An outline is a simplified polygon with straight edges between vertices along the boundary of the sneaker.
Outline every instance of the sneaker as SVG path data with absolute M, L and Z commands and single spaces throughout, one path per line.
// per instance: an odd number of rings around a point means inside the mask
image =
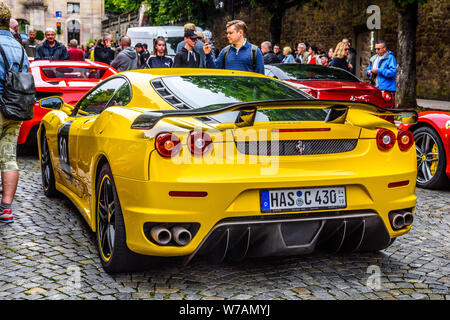
M 0 222 L 3 223 L 12 223 L 13 221 L 13 215 L 11 209 L 5 209 L 0 215 Z

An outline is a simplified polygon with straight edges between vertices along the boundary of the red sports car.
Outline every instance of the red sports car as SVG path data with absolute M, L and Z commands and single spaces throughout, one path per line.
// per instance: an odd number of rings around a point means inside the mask
M 321 66 L 322 65 L 296 64 L 279 64 L 265 65 L 265 74 L 272 77 L 289 82 L 298 88 L 318 99 L 348 100 L 355 101 L 369 102 L 383 108 L 394 108 L 394 100 L 390 92 L 383 91 L 375 87 L 360 80 L 352 74 L 344 70 L 338 68 Z
M 408 129 L 414 134 L 417 156 L 417 164 L 418 170 L 417 175 L 416 186 L 424 188 L 438 188 L 448 186 L 450 182 L 450 112 L 432 111 L 419 112 L 419 121 L 413 125 L 400 125 L 401 128 Z
M 57 61 L 37 60 L 30 63 L 30 71 L 33 75 L 36 89 L 36 99 L 37 101 L 48 96 L 61 96 L 68 104 L 74 104 L 89 90 L 102 80 L 116 73 L 115 69 L 106 64 L 89 60 L 83 61 Z M 36 133 L 42 118 L 49 110 L 41 108 L 36 101 L 34 109 L 34 115 L 33 119 L 23 122 L 20 131 L 18 139 L 18 145 L 21 151 L 34 150 L 36 145 Z

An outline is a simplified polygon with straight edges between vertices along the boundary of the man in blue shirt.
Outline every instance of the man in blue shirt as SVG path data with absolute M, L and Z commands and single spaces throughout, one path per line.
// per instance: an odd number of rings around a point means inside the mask
M 375 86 L 381 90 L 389 91 L 394 95 L 396 91 L 396 83 L 397 63 L 393 53 L 387 49 L 386 44 L 383 40 L 378 40 L 375 45 L 376 53 L 370 60 L 369 66 L 366 70 L 366 75 L 374 82 Z
M 36 49 L 36 54 L 34 60 L 56 60 L 54 61 L 63 60 L 68 60 L 70 59 L 67 48 L 62 44 L 55 39 L 56 35 L 55 31 L 51 28 L 47 28 L 45 31 L 45 35 L 46 39 L 41 46 Z
M 213 68 L 224 69 L 255 72 L 264 74 L 264 62 L 262 53 L 258 47 L 248 42 L 245 36 L 247 29 L 245 22 L 238 20 L 234 20 L 227 23 L 226 27 L 227 29 L 227 37 L 230 44 L 221 51 L 217 59 L 214 60 L 211 54 L 211 47 L 209 43 L 205 43 L 204 48 L 206 59 L 206 68 Z
M 13 216 L 11 210 L 11 204 L 14 198 L 19 178 L 19 169 L 16 160 L 16 145 L 19 132 L 22 121 L 10 120 L 5 118 L 0 111 L 0 167 L 3 190 L 0 205 L 0 223 L 9 223 L 13 222 Z M 0 44 L 4 52 L 9 65 L 13 72 L 28 72 L 29 66 L 29 61 L 25 52 L 22 46 L 13 36 L 9 29 L 11 14 L 9 7 L 2 1 L 0 1 Z M 5 62 L 0 54 L 0 101 L 3 99 L 4 87 L 6 73 Z M 19 70 L 20 63 L 23 55 L 24 55 L 22 70 Z

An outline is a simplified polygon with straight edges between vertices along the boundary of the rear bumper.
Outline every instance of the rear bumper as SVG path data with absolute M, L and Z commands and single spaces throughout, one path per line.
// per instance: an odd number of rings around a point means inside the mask
M 330 181 L 289 181 L 277 182 L 205 183 L 179 183 L 141 182 L 115 176 L 115 181 L 125 222 L 127 243 L 130 250 L 140 254 L 160 256 L 188 256 L 196 252 L 206 244 L 207 238 L 216 239 L 215 233 L 221 234 L 226 229 L 230 229 L 232 241 L 237 241 L 233 235 L 234 230 L 250 227 L 251 241 L 263 241 L 254 234 L 276 234 L 280 228 L 285 229 L 287 225 L 292 224 L 302 230 L 310 228 L 312 233 L 316 227 L 304 222 L 313 220 L 327 221 L 320 232 L 318 241 L 335 233 L 344 227 L 342 238 L 351 239 L 353 233 L 364 233 L 363 241 L 376 244 L 374 248 L 382 249 L 388 245 L 390 239 L 407 233 L 411 227 L 396 231 L 392 229 L 389 220 L 389 211 L 415 208 L 417 198 L 414 194 L 415 173 L 384 177 L 341 179 L 338 184 L 335 180 L 334 185 L 345 185 L 347 192 L 347 205 L 346 209 L 313 211 L 298 213 L 294 220 L 288 220 L 280 224 L 277 219 L 288 219 L 296 215 L 292 213 L 266 214 L 261 213 L 260 189 L 283 187 L 288 188 L 333 185 Z M 198 224 L 199 228 L 189 244 L 185 246 L 159 246 L 146 236 L 144 225 L 149 223 L 160 224 Z M 279 244 L 270 245 L 271 241 L 265 241 L 265 252 L 269 255 L 275 254 L 308 253 L 314 250 L 318 242 L 301 243 L 302 248 L 284 248 Z M 170 197 L 169 191 L 188 191 L 206 191 L 208 196 L 199 198 L 187 197 Z M 410 180 L 409 185 L 391 189 L 386 186 L 390 181 Z M 368 250 L 369 245 L 354 244 L 360 240 L 351 240 L 356 250 Z M 261 250 L 255 248 L 250 255 L 260 256 Z M 377 232 L 371 232 L 369 226 L 376 225 Z M 233 219 L 244 219 L 237 224 Z M 340 217 L 337 221 L 336 214 Z M 347 246 L 344 242 L 342 246 Z
M 194 257 L 202 256 L 213 262 L 219 262 L 227 258 L 234 261 L 239 261 L 247 257 L 254 257 L 308 254 L 317 249 L 334 252 L 343 251 L 367 251 L 384 249 L 391 243 L 391 239 L 382 219 L 375 213 L 367 211 L 332 213 L 318 214 L 299 214 L 280 216 L 259 216 L 234 219 L 225 219 L 216 224 L 204 239 L 196 251 L 187 257 L 186 263 L 190 262 Z
M 346 186 L 347 208 L 299 212 L 297 217 L 313 216 L 327 221 L 319 235 L 317 241 L 342 229 L 341 223 L 349 227 L 344 234 L 345 239 L 351 238 L 350 229 L 368 232 L 374 235 L 364 237 L 363 243 L 357 246 L 357 250 L 367 250 L 371 248 L 365 241 L 378 244 L 373 248 L 385 248 L 391 239 L 406 233 L 410 230 L 411 226 L 394 231 L 389 222 L 389 212 L 396 210 L 407 210 L 412 211 L 416 204 L 415 188 L 416 172 L 416 157 L 414 148 L 406 152 L 401 152 L 397 147 L 385 154 L 367 146 L 373 141 L 362 139 L 353 152 L 323 156 L 282 157 L 274 174 L 262 174 L 262 170 L 271 165 L 260 163 L 234 163 L 210 164 L 202 163 L 176 164 L 153 153 L 150 157 L 150 171 L 148 180 L 136 180 L 114 175 L 115 182 L 125 221 L 127 245 L 132 251 L 142 254 L 160 256 L 189 256 L 208 246 L 205 239 L 220 237 L 212 234 L 224 234 L 223 229 L 230 229 L 230 239 L 234 243 L 234 231 L 250 226 L 250 241 L 264 241 L 254 236 L 261 233 L 276 234 L 278 229 L 286 231 L 286 225 L 292 224 L 303 230 L 316 230 L 316 223 L 303 224 L 305 220 L 284 222 L 280 225 L 276 220 L 293 217 L 293 213 L 266 214 L 261 211 L 260 190 L 336 186 Z M 144 226 L 149 223 L 160 224 L 198 224 L 199 227 L 189 244 L 182 246 L 159 246 L 146 237 Z M 207 193 L 206 197 L 175 197 L 169 195 L 170 191 L 194 191 Z M 269 254 L 290 254 L 292 250 L 278 245 L 270 250 L 270 241 L 266 241 L 265 250 Z M 317 242 L 301 243 L 307 248 L 295 248 L 292 252 L 307 253 L 316 248 Z M 353 213 L 362 213 L 371 215 L 357 221 L 355 226 Z M 334 216 L 352 213 L 352 217 L 345 217 L 337 225 Z M 229 223 L 229 219 L 244 219 L 244 224 L 237 226 Z M 269 224 L 254 223 L 255 217 L 262 220 L 274 218 Z M 390 188 L 389 183 L 408 181 L 406 185 Z M 259 255 L 260 249 L 251 249 L 252 254 Z M 371 232 L 369 226 L 376 225 L 377 232 Z M 220 227 L 223 222 L 227 223 L 225 228 Z M 349 226 L 346 221 L 353 221 Z

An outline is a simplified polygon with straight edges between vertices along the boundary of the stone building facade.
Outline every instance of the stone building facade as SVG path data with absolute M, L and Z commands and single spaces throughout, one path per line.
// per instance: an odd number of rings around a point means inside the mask
M 375 40 L 382 39 L 386 41 L 389 50 L 397 54 L 397 13 L 390 0 L 361 0 L 357 1 L 347 0 L 336 1 L 328 0 L 322 0 L 319 7 L 310 2 L 299 9 L 293 8 L 287 11 L 283 20 L 281 39 L 281 46 L 291 46 L 294 50 L 299 42 L 307 42 L 311 44 L 321 44 L 327 49 L 335 46 L 344 37 L 352 38 L 352 45 L 357 51 L 357 76 L 365 80 L 364 71 L 368 65 L 370 56 L 374 54 L 373 45 Z M 450 0 L 429 0 L 426 4 L 419 8 L 416 45 L 417 53 L 417 74 L 418 78 L 417 91 L 419 98 L 445 100 L 450 100 L 450 34 Z M 251 43 L 258 44 L 269 39 L 269 14 L 263 10 L 256 8 L 246 8 L 235 13 L 235 19 L 242 19 L 248 23 L 248 38 Z M 214 25 L 210 26 L 217 47 L 221 48 L 228 44 L 225 31 L 226 22 L 230 20 L 230 14 L 215 18 Z M 377 5 L 380 9 L 381 29 L 372 31 L 368 30 L 366 22 L 369 16 L 366 9 L 371 5 Z
M 102 33 L 104 34 L 108 33 L 112 35 L 115 40 L 119 43 L 121 36 L 126 35 L 128 28 L 136 27 L 141 25 L 139 21 L 140 16 L 139 11 L 135 11 L 135 12 L 123 14 L 114 17 L 110 17 L 110 18 L 102 21 Z
M 107 14 L 108 18 L 102 21 L 102 32 L 103 34 L 107 33 L 111 34 L 116 41 L 119 42 L 121 36 L 126 35 L 128 28 L 143 26 L 148 25 L 147 21 L 147 17 L 145 13 L 149 8 L 146 4 L 141 4 L 140 8 L 134 12 L 117 15 L 111 13 Z
M 57 36 L 58 41 L 67 44 L 73 38 L 77 39 L 81 44 L 85 44 L 91 39 L 97 39 L 101 37 L 102 31 L 102 26 L 101 22 L 105 17 L 104 4 L 104 0 L 3 0 L 8 4 L 12 12 L 12 17 L 19 21 L 22 26 L 32 26 L 39 30 L 43 31 L 47 28 L 50 27 L 56 30 L 57 21 L 61 23 L 62 34 Z M 55 16 L 57 11 L 61 11 L 61 16 L 59 19 Z

